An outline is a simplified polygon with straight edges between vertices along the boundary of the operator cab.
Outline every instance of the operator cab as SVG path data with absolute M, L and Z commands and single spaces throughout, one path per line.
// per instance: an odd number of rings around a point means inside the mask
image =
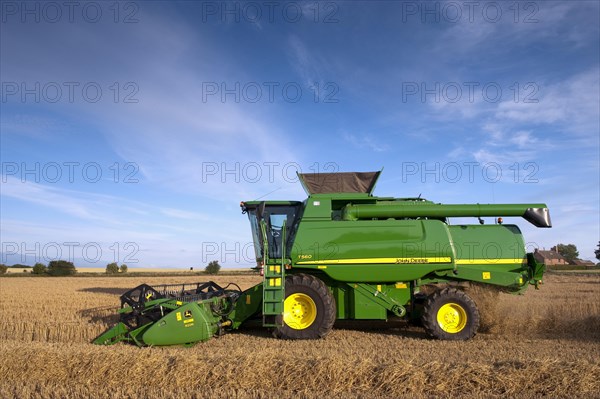
M 251 227 L 254 247 L 257 263 L 259 267 L 265 262 L 265 259 L 279 259 L 290 254 L 295 235 L 300 219 L 300 214 L 303 208 L 303 203 L 296 201 L 276 201 L 260 202 L 255 201 L 251 202 L 243 202 L 240 204 L 243 213 L 247 213 L 249 218 Z M 266 237 L 267 243 L 267 254 L 264 253 L 265 248 L 264 237 Z M 264 234 L 261 226 L 264 226 Z

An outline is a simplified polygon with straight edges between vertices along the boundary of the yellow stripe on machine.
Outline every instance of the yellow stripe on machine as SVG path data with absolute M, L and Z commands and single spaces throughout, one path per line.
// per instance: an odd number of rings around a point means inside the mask
M 449 263 L 453 262 L 451 257 L 408 257 L 406 258 L 363 258 L 341 259 L 322 260 L 300 261 L 296 264 L 303 265 L 325 265 L 368 264 L 428 264 Z M 524 258 L 484 258 L 479 259 L 456 259 L 454 263 L 458 265 L 505 264 L 526 264 L 527 260 Z M 318 266 L 318 268 L 326 269 L 326 266 Z
M 308 265 L 313 264 L 317 265 L 322 264 L 419 264 L 442 263 L 451 263 L 451 257 L 406 257 L 404 258 L 364 258 L 342 259 L 308 261 L 297 262 L 297 264 L 303 264 Z
M 515 263 L 522 264 L 526 263 L 526 259 L 520 258 L 490 258 L 486 259 L 458 259 L 454 261 L 458 265 L 484 264 L 510 264 Z

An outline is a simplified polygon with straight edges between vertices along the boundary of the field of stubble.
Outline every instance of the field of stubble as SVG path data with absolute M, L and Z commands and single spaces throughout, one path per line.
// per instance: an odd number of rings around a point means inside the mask
M 600 398 L 600 276 L 570 275 L 548 275 L 544 286 L 538 291 L 531 289 L 523 296 L 475 293 L 483 319 L 482 332 L 469 342 L 446 342 L 427 339 L 421 329 L 400 323 L 339 324 L 326 339 L 315 341 L 286 341 L 274 339 L 263 328 L 246 329 L 188 348 L 139 348 L 121 344 L 110 347 L 93 346 L 89 342 L 115 321 L 114 312 L 118 306 L 120 293 L 140 283 L 158 284 L 195 281 L 202 278 L 166 277 L 138 278 L 0 278 L 0 397 L 5 398 L 199 398 L 323 398 L 372 397 L 376 398 L 537 397 Z M 234 281 L 246 289 L 260 278 L 248 276 L 219 276 L 213 280 L 220 283 Z

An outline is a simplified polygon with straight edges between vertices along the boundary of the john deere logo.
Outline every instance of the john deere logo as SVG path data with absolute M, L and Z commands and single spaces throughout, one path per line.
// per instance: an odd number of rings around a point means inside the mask
M 184 313 L 184 315 L 187 319 L 188 318 L 192 317 L 192 313 L 191 310 L 186 310 Z

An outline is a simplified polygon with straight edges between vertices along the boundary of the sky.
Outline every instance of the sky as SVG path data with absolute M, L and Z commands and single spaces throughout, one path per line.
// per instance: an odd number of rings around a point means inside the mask
M 453 1 L 334 1 L 314 2 L 114 1 L 70 2 L 2 1 L 0 35 L 1 114 L 0 118 L 2 178 L 0 195 L 2 264 L 46 262 L 60 258 L 74 261 L 76 265 L 102 267 L 113 261 L 135 267 L 203 268 L 212 259 L 227 267 L 252 267 L 254 260 L 249 224 L 239 207 L 239 201 L 261 199 L 303 200 L 306 196 L 295 173 L 383 170 L 374 194 L 398 197 L 420 196 L 440 203 L 547 203 L 554 228 L 541 230 L 518 218 L 506 220 L 521 226 L 529 251 L 562 243 L 575 243 L 582 259 L 593 259 L 600 238 L 600 31 L 598 1 L 459 2 Z

